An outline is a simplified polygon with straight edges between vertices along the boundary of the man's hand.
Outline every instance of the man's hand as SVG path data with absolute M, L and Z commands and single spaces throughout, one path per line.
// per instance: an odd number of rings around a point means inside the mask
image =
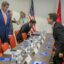
M 63 53 L 59 53 L 59 57 L 62 58 L 63 57 Z

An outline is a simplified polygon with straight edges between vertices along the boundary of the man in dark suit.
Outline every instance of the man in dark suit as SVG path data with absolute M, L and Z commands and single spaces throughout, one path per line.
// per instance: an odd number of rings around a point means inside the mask
M 31 20 L 27 23 L 26 23 L 23 25 L 22 26 L 17 36 L 17 40 L 21 40 L 22 41 L 23 40 L 21 36 L 22 33 L 26 33 L 28 37 L 28 34 L 33 25 L 37 24 L 36 23 L 36 21 L 35 20 Z
M 53 60 L 54 64 L 61 64 L 63 60 L 64 48 L 64 26 L 63 25 L 56 22 L 57 16 L 57 14 L 55 13 L 51 13 L 49 14 L 48 23 L 52 25 L 53 31 L 53 35 L 55 42 L 54 44 L 55 48 L 55 54 L 53 58 Z
M 0 37 L 3 43 L 8 42 L 8 37 L 9 37 L 11 33 L 10 26 L 10 16 L 7 12 L 9 5 L 9 3 L 5 1 L 3 2 L 2 3 L 0 13 Z

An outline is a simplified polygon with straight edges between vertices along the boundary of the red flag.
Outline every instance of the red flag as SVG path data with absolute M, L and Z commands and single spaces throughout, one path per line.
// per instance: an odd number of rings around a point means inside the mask
M 58 6 L 57 15 L 57 21 L 58 23 L 62 23 L 61 12 L 61 0 L 59 0 Z

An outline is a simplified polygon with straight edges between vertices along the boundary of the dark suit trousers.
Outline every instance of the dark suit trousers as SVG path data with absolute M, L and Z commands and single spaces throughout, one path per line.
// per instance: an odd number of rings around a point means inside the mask
M 56 53 L 53 58 L 53 64 L 62 64 L 63 60 L 63 58 L 59 58 L 59 53 L 56 52 Z

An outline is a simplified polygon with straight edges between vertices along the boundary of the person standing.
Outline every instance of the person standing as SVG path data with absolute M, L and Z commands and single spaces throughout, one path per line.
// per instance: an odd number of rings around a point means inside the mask
M 10 22 L 10 16 L 7 12 L 9 7 L 9 3 L 7 1 L 3 1 L 1 5 L 0 14 L 0 37 L 3 43 L 8 42 L 8 39 L 11 34 L 11 28 L 10 25 L 11 27 Z
M 53 32 L 53 36 L 55 41 L 54 46 L 55 46 L 54 50 L 55 48 L 55 54 L 53 58 L 53 64 L 62 64 L 63 60 L 64 48 L 64 26 L 61 24 L 56 22 L 57 16 L 57 14 L 55 13 L 50 13 L 48 19 L 48 23 L 52 25 Z

